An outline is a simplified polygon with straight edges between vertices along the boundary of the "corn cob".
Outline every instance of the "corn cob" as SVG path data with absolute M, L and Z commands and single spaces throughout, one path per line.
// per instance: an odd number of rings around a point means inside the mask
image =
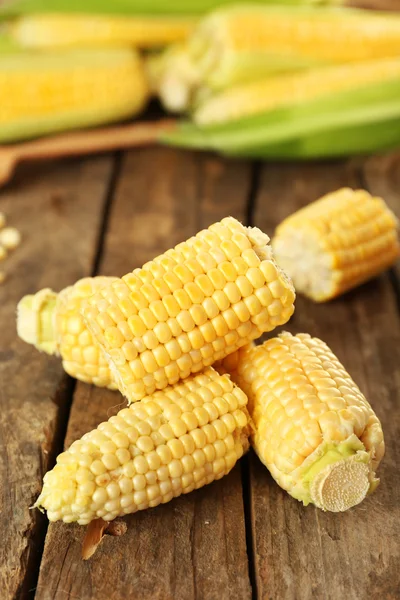
M 76 284 L 65 289 L 58 294 L 48 289 L 42 290 L 34 295 L 25 296 L 18 304 L 17 313 L 17 329 L 19 337 L 28 343 L 33 344 L 36 348 L 49 354 L 61 356 L 65 371 L 71 376 L 82 381 L 102 387 L 116 388 L 106 361 L 100 348 L 84 324 L 80 311 L 83 302 L 97 291 L 115 279 L 111 277 L 82 278 Z
M 71 445 L 70 449 L 58 456 L 56 467 L 45 475 L 43 488 L 35 506 L 46 509 L 50 521 L 77 522 L 83 526 L 99 516 L 106 521 L 167 502 L 173 498 L 199 488 L 228 474 L 238 460 L 248 448 L 248 435 L 249 417 L 246 409 L 247 399 L 244 393 L 231 382 L 228 376 L 220 376 L 213 368 L 207 368 L 203 373 L 190 377 L 186 381 L 158 392 L 123 410 Z
M 389 80 L 400 81 L 400 58 L 380 60 L 369 62 L 313 69 L 308 71 L 271 77 L 236 86 L 210 96 L 196 106 L 193 112 L 193 119 L 199 126 L 204 126 L 232 121 L 282 108 L 305 104 L 319 98 L 328 98 L 345 91 L 352 90 L 365 86 L 376 85 Z
M 201 21 L 188 41 L 187 47 L 188 61 L 191 65 L 190 72 L 195 73 L 195 77 L 187 78 L 187 67 L 180 71 L 173 55 L 165 55 L 163 61 L 164 78 L 171 81 L 171 85 L 180 79 L 179 88 L 187 87 L 186 98 L 195 97 L 194 89 L 206 87 L 212 90 L 227 90 L 237 83 L 252 81 L 275 74 L 339 64 L 398 57 L 400 53 L 400 16 L 380 14 L 360 10 L 301 7 L 288 9 L 276 6 L 237 6 L 214 12 Z M 161 91 L 166 95 L 173 94 L 173 90 L 167 91 L 165 85 Z
M 271 78 L 272 87 L 281 93 L 262 102 L 253 92 L 249 95 L 240 93 L 240 101 L 237 106 L 229 99 L 225 104 L 222 95 L 213 106 L 213 100 L 204 102 L 196 113 L 196 117 L 202 124 L 183 123 L 173 131 L 161 136 L 160 141 L 170 145 L 215 150 L 227 155 L 266 158 L 300 159 L 317 157 L 346 156 L 350 154 L 376 152 L 396 147 L 400 142 L 400 60 L 389 59 L 372 63 L 328 68 L 320 72 L 319 88 L 325 92 L 320 96 L 317 86 L 314 98 L 308 99 L 309 91 L 305 91 L 311 80 L 318 81 L 311 74 L 283 75 L 280 84 Z M 346 69 L 349 79 L 342 75 Z M 215 118 L 215 123 L 204 123 Z M 218 122 L 221 118 L 230 120 Z
M 148 87 L 142 63 L 138 55 L 132 50 L 124 49 L 62 51 L 43 54 L 23 54 L 4 56 L 0 63 L 0 87 L 7 90 L 7 94 L 3 94 L 0 111 L 0 142 L 11 141 L 68 129 L 114 121 L 132 116 L 139 112 L 143 107 L 148 95 Z
M 367 191 L 343 188 L 314 202 L 285 219 L 277 228 L 272 244 L 276 259 L 280 265 L 292 277 L 296 290 L 319 302 L 325 301 L 337 296 L 375 276 L 392 265 L 399 256 L 400 250 L 397 219 L 381 198 L 371 196 Z
M 246 228 L 233 218 L 226 218 L 172 249 L 124 277 L 105 287 L 86 302 L 83 312 L 88 328 L 104 349 L 114 378 L 120 390 L 130 401 L 139 400 L 144 396 L 197 372 L 252 340 L 286 322 L 293 313 L 294 292 L 291 283 L 275 263 L 268 243 L 270 239 L 258 229 Z
M 384 440 L 380 422 L 362 393 L 336 357 L 324 342 L 307 334 L 294 335 L 283 333 L 257 347 L 249 346 L 226 358 L 221 367 L 230 374 L 233 380 L 249 396 L 249 414 L 254 422 L 252 441 L 255 451 L 280 486 L 306 505 L 312 503 L 323 510 L 341 512 L 361 502 L 367 494 L 373 491 L 380 481 L 375 478 L 375 472 L 384 454 Z
M 100 46 L 122 46 L 127 45 L 143 48 L 149 48 L 156 47 L 186 39 L 194 28 L 195 19 L 187 17 L 145 17 L 105 15 L 90 15 L 66 14 L 51 14 L 29 15 L 20 18 L 11 23 L 7 30 L 11 38 L 22 47 L 29 48 L 46 48 Z

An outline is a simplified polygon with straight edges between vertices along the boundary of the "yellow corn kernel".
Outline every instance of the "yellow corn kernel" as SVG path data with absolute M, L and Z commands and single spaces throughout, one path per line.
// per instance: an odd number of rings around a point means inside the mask
M 83 278 L 58 294 L 47 289 L 43 290 L 32 296 L 26 296 L 19 302 L 17 312 L 17 328 L 19 337 L 42 351 L 61 356 L 65 371 L 71 376 L 82 381 L 102 387 L 116 388 L 107 363 L 99 346 L 85 325 L 81 313 L 82 303 L 100 289 L 116 279 L 111 277 Z M 123 352 L 132 360 L 132 348 L 127 348 L 119 329 L 115 326 L 110 334 L 113 342 L 121 347 Z
M 74 49 L 57 51 L 46 53 L 23 53 L 2 57 L 0 64 L 0 87 L 8 90 L 2 99 L 0 115 L 0 142 L 17 140 L 69 129 L 95 125 L 119 120 L 135 115 L 143 108 L 148 96 L 148 86 L 141 58 L 134 50 L 124 49 Z
M 42 492 L 34 506 L 45 508 L 50 521 L 76 522 L 83 525 L 99 517 L 106 521 L 169 501 L 172 497 L 170 490 L 174 489 L 173 497 L 189 492 L 226 475 L 248 448 L 249 417 L 246 409 L 247 399 L 244 393 L 230 381 L 229 377 L 219 375 L 214 369 L 209 368 L 185 381 L 149 396 L 123 410 L 93 431 L 84 435 L 82 440 L 74 442 L 68 450 L 60 455 L 53 470 L 45 474 Z M 155 425 L 160 436 L 149 435 Z M 207 407 L 214 407 L 212 415 Z
M 232 379 L 249 397 L 249 411 L 254 423 L 252 442 L 254 449 L 280 486 L 306 505 L 311 502 L 321 509 L 335 512 L 344 511 L 362 501 L 366 494 L 374 490 L 380 481 L 375 478 L 375 472 L 384 454 L 384 442 L 381 424 L 368 402 L 343 366 L 325 343 L 306 334 L 294 335 L 283 333 L 258 347 L 249 346 L 226 358 L 217 369 L 230 374 Z
M 391 266 L 399 256 L 400 246 L 398 236 L 398 221 L 381 198 L 371 196 L 367 191 L 344 188 L 322 198 L 291 215 L 277 227 L 272 243 L 276 258 L 280 265 L 292 278 L 296 289 L 318 302 L 329 300 L 366 281 Z
M 176 377 L 183 378 L 220 359 L 262 334 L 287 321 L 293 312 L 294 293 L 291 283 L 275 263 L 268 243 L 270 239 L 258 229 L 246 228 L 233 218 L 226 218 L 145 265 L 102 289 L 89 300 L 83 311 L 88 328 L 104 348 L 120 391 L 131 401 L 140 399 L 144 393 L 148 395 L 161 388 L 164 383 L 176 383 Z M 120 339 L 115 334 L 115 324 L 112 320 L 112 309 L 120 306 L 122 300 L 125 309 L 130 301 L 129 316 L 125 321 L 131 330 L 132 342 L 139 353 L 134 362 L 128 360 L 120 346 Z M 155 266 L 165 263 L 167 258 L 171 259 L 160 278 L 164 281 L 172 271 L 183 285 L 165 296 L 152 296 L 151 290 L 158 286 L 156 277 L 149 279 L 149 274 Z M 233 266 L 235 258 L 241 257 L 242 253 L 253 254 L 255 267 L 249 267 L 236 277 L 236 292 L 232 295 L 232 271 L 227 269 L 227 262 Z M 145 287 L 150 299 L 148 308 L 143 308 L 135 300 Z M 175 299 L 180 311 L 168 318 L 167 301 L 171 303 L 171 297 Z M 150 336 L 156 347 L 148 348 L 143 342 Z M 207 346 L 206 356 L 201 352 L 202 346 Z M 161 324 L 164 332 L 161 339 L 159 334 Z M 157 380 L 154 374 L 159 368 L 160 374 Z M 249 270 L 252 283 L 246 276 Z M 209 270 L 210 263 L 216 265 Z M 125 312 L 120 308 L 119 316 Z M 167 326 L 171 332 L 165 334 Z M 192 269 L 187 268 L 190 260 Z M 224 273 L 229 275 L 229 282 Z M 178 345 L 172 343 L 175 339 Z

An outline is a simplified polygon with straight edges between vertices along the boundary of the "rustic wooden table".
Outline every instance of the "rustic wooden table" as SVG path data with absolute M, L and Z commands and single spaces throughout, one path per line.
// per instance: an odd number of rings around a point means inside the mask
M 0 289 L 0 475 L 1 479 L 0 562 L 0 599 L 78 600 L 167 599 L 181 600 L 312 599 L 386 600 L 400 598 L 400 484 L 397 467 L 400 463 L 399 423 L 400 369 L 399 271 L 394 270 L 334 302 L 319 306 L 299 297 L 289 331 L 308 332 L 324 339 L 343 361 L 382 419 L 388 450 L 380 471 L 381 485 L 376 494 L 345 514 L 327 514 L 310 506 L 306 508 L 282 491 L 251 452 L 227 478 L 160 507 L 127 517 L 128 532 L 120 538 L 107 536 L 91 561 L 83 562 L 80 557 L 84 528 L 77 525 L 51 524 L 36 510 L 29 510 L 39 493 L 42 477 L 60 450 L 118 410 L 123 400 L 118 394 L 71 381 L 63 372 L 59 361 L 39 353 L 16 338 L 14 309 L 21 296 L 47 286 L 59 290 L 83 276 L 97 273 L 121 275 L 227 214 L 258 226 L 270 234 L 281 218 L 325 193 L 344 185 L 364 188 L 381 195 L 400 216 L 400 154 L 338 162 L 298 164 L 263 164 L 224 160 L 214 156 L 156 148 L 114 155 L 58 162 L 20 169 L 12 183 L 0 193 L 0 209 L 22 233 L 24 242 L 8 261 L 9 279 Z

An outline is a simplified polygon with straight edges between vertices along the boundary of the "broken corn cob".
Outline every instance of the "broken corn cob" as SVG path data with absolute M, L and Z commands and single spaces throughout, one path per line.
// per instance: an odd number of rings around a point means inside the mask
M 0 61 L 0 87 L 7 90 L 7 94 L 3 94 L 0 113 L 0 142 L 13 141 L 64 130 L 114 121 L 136 115 L 143 107 L 148 97 L 148 85 L 141 59 L 135 51 L 127 49 L 89 49 L 63 51 L 41 54 L 22 53 L 17 55 L 5 55 Z
M 19 303 L 17 309 L 17 329 L 19 337 L 28 343 L 33 344 L 36 348 L 49 354 L 61 356 L 65 371 L 71 376 L 82 381 L 102 387 L 117 388 L 112 379 L 111 372 L 100 348 L 86 327 L 80 312 L 83 302 L 97 291 L 116 279 L 111 277 L 82 278 L 74 285 L 64 289 L 58 295 L 49 289 L 42 290 L 34 295 L 25 296 Z
M 372 196 L 366 191 L 343 188 L 314 202 L 285 219 L 277 228 L 272 243 L 275 256 L 280 265 L 293 279 L 296 290 L 319 302 L 326 301 L 343 293 L 375 276 L 392 265 L 399 256 L 398 221 L 381 198 Z
M 186 39 L 193 29 L 196 22 L 195 18 L 185 17 L 147 17 L 88 14 L 37 14 L 24 16 L 12 22 L 7 29 L 11 38 L 22 47 L 29 48 L 46 48 L 100 46 L 122 46 L 126 45 L 143 48 L 157 47 Z
M 149 396 L 123 410 L 71 445 L 67 451 L 58 456 L 56 467 L 45 475 L 43 488 L 35 506 L 46 509 L 50 521 L 77 522 L 83 526 L 99 516 L 106 521 L 167 502 L 173 498 L 199 488 L 228 474 L 248 447 L 248 435 L 249 417 L 246 409 L 247 399 L 244 393 L 232 383 L 228 376 L 221 376 L 211 367 L 202 373 L 189 378 L 185 381 Z
M 291 283 L 275 263 L 269 244 L 269 238 L 256 228 L 247 228 L 233 218 L 225 218 L 148 263 L 102 289 L 89 300 L 83 309 L 83 314 L 89 329 L 103 348 L 120 391 L 130 400 L 139 400 L 144 396 L 197 372 L 252 340 L 288 321 L 294 310 L 294 291 Z
M 361 502 L 367 494 L 373 491 L 380 481 L 375 478 L 375 472 L 384 454 L 384 440 L 380 422 L 362 393 L 336 357 L 324 342 L 307 334 L 294 335 L 283 333 L 260 346 L 243 348 L 223 361 L 222 367 L 249 397 L 248 409 L 254 422 L 252 441 L 255 451 L 280 486 L 306 505 L 312 503 L 321 509 L 336 512 L 344 511 Z

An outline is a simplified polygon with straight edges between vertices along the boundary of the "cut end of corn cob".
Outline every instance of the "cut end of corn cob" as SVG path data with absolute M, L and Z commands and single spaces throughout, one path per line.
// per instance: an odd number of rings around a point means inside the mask
M 19 337 L 28 344 L 34 345 L 37 349 L 45 352 L 51 355 L 58 353 L 58 346 L 55 333 L 55 321 L 54 321 L 57 298 L 57 294 L 49 289 L 44 289 L 33 295 L 28 295 L 22 298 L 17 307 L 17 332 Z
M 89 329 L 103 348 L 118 387 L 129 401 L 136 400 L 198 372 L 279 325 L 286 323 L 293 313 L 295 295 L 291 282 L 274 261 L 268 237 L 256 228 L 246 228 L 234 218 L 229 217 L 203 231 L 129 274 L 102 289 L 89 300 L 83 309 L 83 314 Z
M 272 244 L 276 259 L 280 265 L 291 277 L 297 290 L 316 301 L 323 302 L 337 296 L 377 275 L 392 265 L 399 256 L 400 249 L 397 219 L 381 198 L 371 196 L 367 191 L 344 188 L 324 197 L 300 210 L 289 217 L 278 226 Z
M 226 375 L 222 376 L 211 368 L 182 382 L 160 391 L 123 410 L 71 445 L 67 451 L 58 456 L 56 467 L 45 475 L 43 489 L 34 507 L 46 510 L 50 521 L 76 522 L 85 525 L 98 517 L 107 521 L 167 502 L 173 498 L 199 488 L 228 474 L 248 447 L 249 417 L 246 409 L 247 397 Z
M 294 335 L 283 333 L 257 347 L 249 346 L 238 351 L 235 357 L 228 357 L 222 363 L 222 369 L 229 372 L 232 378 L 249 397 L 248 409 L 254 423 L 252 443 L 256 452 L 280 486 L 306 505 L 312 503 L 321 509 L 336 512 L 344 511 L 361 502 L 379 483 L 374 474 L 384 454 L 384 442 L 381 424 L 367 401 L 348 373 L 325 343 L 306 334 Z

